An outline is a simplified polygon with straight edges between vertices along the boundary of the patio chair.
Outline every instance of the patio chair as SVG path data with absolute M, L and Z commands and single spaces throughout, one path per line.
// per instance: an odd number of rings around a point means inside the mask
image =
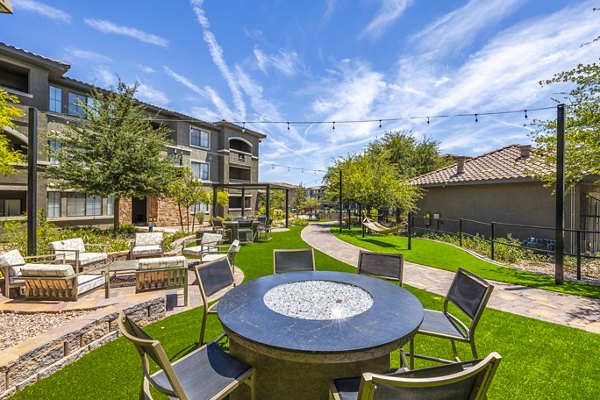
M 289 272 L 310 271 L 315 271 L 314 252 L 312 247 L 307 249 L 274 249 L 273 253 L 274 267 L 274 274 Z
M 164 254 L 164 247 L 163 232 L 144 232 L 142 233 L 137 233 L 134 240 L 131 245 L 130 254 L 130 259 L 134 259 L 146 257 L 162 257 Z
M 172 257 L 148 258 L 139 260 L 136 272 L 136 293 L 145 292 L 156 290 L 162 290 L 183 288 L 184 292 L 184 306 L 188 305 L 188 270 L 187 259 L 182 256 L 170 256 Z
M 222 220 L 218 218 L 211 218 L 210 222 L 213 232 L 216 233 L 221 234 L 224 239 L 227 240 L 232 240 L 232 230 L 225 227 Z
M 108 246 L 105 244 L 85 244 L 81 238 L 75 238 L 71 239 L 50 242 L 49 247 L 50 251 L 55 254 L 64 254 L 66 262 L 74 266 L 76 272 L 80 272 L 84 267 L 99 263 L 103 264 L 107 262 L 108 254 Z M 101 252 L 89 252 L 88 248 L 98 248 L 102 250 Z
M 236 360 L 221 349 L 216 341 L 211 342 L 193 351 L 182 358 L 171 364 L 160 342 L 153 339 L 121 311 L 118 320 L 120 333 L 134 344 L 142 360 L 142 367 L 143 377 L 139 399 L 153 400 L 149 386 L 154 387 L 157 391 L 172 398 L 184 400 L 204 400 L 223 399 L 243 382 L 250 386 L 251 398 L 254 399 L 253 377 L 254 369 L 250 366 Z M 150 374 L 150 364 L 151 360 L 159 367 L 158 371 Z
M 501 360 L 498 353 L 492 352 L 484 359 L 414 370 L 408 370 L 402 369 L 395 373 L 387 375 L 368 373 L 363 373 L 361 377 L 337 379 L 330 382 L 330 400 L 382 400 L 407 399 L 466 400 L 485 400 L 488 389 Z
M 253 220 L 241 219 L 238 222 L 237 236 L 237 240 L 241 243 L 250 243 L 254 241 L 255 237 L 255 233 L 253 227 Z
M 217 314 L 218 301 L 209 306 L 208 298 L 221 290 L 231 286 L 235 286 L 234 278 L 231 266 L 228 258 L 224 257 L 214 261 L 194 266 L 195 273 L 199 287 L 200 294 L 204 305 L 200 333 L 199 342 L 202 346 L 204 342 L 204 337 L 207 319 L 209 314 Z
M 424 319 L 418 330 L 417 334 L 431 336 L 450 340 L 452 345 L 453 353 L 455 360 L 448 360 L 414 353 L 414 337 L 410 342 L 410 368 L 414 368 L 414 357 L 444 363 L 452 363 L 460 360 L 456 347 L 456 341 L 470 343 L 473 359 L 478 358 L 475 342 L 475 330 L 490 297 L 494 287 L 486 281 L 460 267 L 456 273 L 444 301 L 443 312 L 430 310 L 424 310 Z M 448 311 L 449 302 L 457 307 L 469 321 L 469 326 Z
M 257 227 L 257 240 L 262 240 L 260 239 L 267 241 L 271 239 L 271 228 L 272 220 L 271 218 L 267 219 L 266 217 L 263 218 L 259 217 L 259 224 Z
M 210 253 L 204 255 L 201 262 L 208 262 L 217 260 L 226 257 L 229 261 L 233 272 L 235 265 L 235 258 L 241 247 L 238 240 L 234 240 L 227 251 L 210 252 Z
M 358 269 L 358 274 L 367 274 L 390 279 L 396 280 L 400 286 L 402 286 L 403 276 L 403 254 L 390 254 L 369 252 L 361 250 L 359 254 Z
M 203 260 L 206 255 L 213 253 L 219 252 L 219 246 L 222 243 L 223 235 L 218 233 L 205 232 L 200 239 L 196 238 L 186 239 L 183 244 L 182 253 L 185 256 Z M 196 243 L 196 246 L 186 247 L 192 243 Z
M 25 282 L 22 278 L 21 268 L 25 266 L 38 265 L 55 266 L 57 262 L 61 261 L 63 265 L 65 262 L 65 256 L 64 254 L 57 257 L 53 254 L 23 257 L 19 250 L 13 250 L 0 254 L 0 270 L 2 273 L 4 281 L 3 288 L 3 293 L 5 297 L 10 298 L 10 289 L 19 289 L 25 286 Z M 47 263 L 36 262 L 32 263 L 28 262 L 30 260 L 47 260 Z

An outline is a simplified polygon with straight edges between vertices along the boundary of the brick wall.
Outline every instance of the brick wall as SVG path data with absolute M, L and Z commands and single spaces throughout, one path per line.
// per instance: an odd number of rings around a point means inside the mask
M 158 226 L 180 226 L 179 211 L 178 205 L 170 198 L 163 198 L 158 201 Z M 186 217 L 186 210 L 182 210 L 183 214 L 184 222 L 185 225 Z M 190 222 L 191 224 L 191 217 Z
M 131 223 L 132 219 L 132 199 L 130 198 L 122 198 L 120 199 L 119 210 L 119 217 L 120 223 Z

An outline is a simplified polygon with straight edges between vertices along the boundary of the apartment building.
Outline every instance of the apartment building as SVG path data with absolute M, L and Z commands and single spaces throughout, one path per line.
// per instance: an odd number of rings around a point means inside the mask
M 2 133 L 8 137 L 13 147 L 26 153 L 28 124 L 27 109 L 32 106 L 38 110 L 38 167 L 41 172 L 55 162 L 46 156 L 48 146 L 58 146 L 58 143 L 48 141 L 47 132 L 63 130 L 69 118 L 84 116 L 79 102 L 89 102 L 93 85 L 78 81 L 65 76 L 70 68 L 69 64 L 23 50 L 0 42 L 0 88 L 17 96 L 26 115 L 15 121 L 16 129 L 1 126 Z M 196 176 L 202 180 L 208 190 L 213 183 L 258 183 L 259 145 L 266 135 L 225 121 L 209 122 L 143 102 L 149 115 L 158 120 L 152 124 L 166 124 L 171 130 L 172 144 L 165 151 L 180 165 L 190 167 Z M 114 216 L 113 199 L 66 191 L 59 191 L 39 174 L 37 208 L 45 213 L 49 219 L 59 225 L 85 225 L 104 226 L 112 224 Z M 159 225 L 174 225 L 178 223 L 176 207 L 169 199 L 147 197 L 142 199 L 128 199 L 121 202 L 120 217 L 122 222 L 145 224 L 149 218 L 156 218 Z M 27 178 L 25 166 L 19 166 L 19 174 L 0 177 L 0 220 L 19 218 L 27 209 Z M 219 214 L 240 214 L 243 206 L 247 214 L 255 208 L 257 194 L 255 190 L 247 190 L 242 201 L 241 194 L 232 190 L 229 199 L 229 206 L 219 210 Z M 208 213 L 210 205 L 198 205 Z

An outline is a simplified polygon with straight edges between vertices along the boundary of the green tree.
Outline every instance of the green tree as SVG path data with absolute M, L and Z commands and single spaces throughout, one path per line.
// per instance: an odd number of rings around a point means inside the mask
M 304 204 L 306 200 L 306 188 L 301 184 L 296 188 L 294 197 L 292 203 L 292 207 L 296 209 L 297 210 L 301 210 L 304 206 Z
M 313 211 L 318 210 L 320 206 L 320 201 L 314 198 L 310 197 L 311 198 L 307 198 L 303 204 L 303 208 L 308 210 L 312 212 Z
M 15 165 L 24 162 L 25 158 L 24 154 L 17 150 L 15 150 L 10 147 L 10 143 L 7 137 L 1 133 L 3 127 L 7 127 L 14 128 L 14 124 L 13 119 L 23 116 L 23 112 L 18 108 L 9 103 L 18 104 L 19 102 L 17 97 L 9 94 L 4 90 L 0 89 L 0 175 L 8 175 L 16 173 Z
M 207 204 L 209 201 L 209 193 L 204 190 L 201 180 L 197 178 L 189 167 L 186 167 L 181 170 L 181 176 L 180 176 L 169 183 L 168 188 L 168 195 L 178 204 L 179 217 L 182 230 L 184 230 L 184 223 L 183 210 L 185 210 L 187 226 L 187 231 L 190 232 L 190 208 L 195 205 L 202 202 Z
M 171 158 L 166 155 L 165 146 L 170 143 L 168 136 L 171 130 L 163 125 L 153 128 L 143 106 L 134 97 L 138 85 L 128 86 L 120 80 L 117 87 L 114 91 L 104 91 L 96 88 L 92 92 L 92 102 L 88 104 L 80 104 L 85 117 L 68 124 L 63 132 L 57 133 L 49 132 L 49 137 L 60 142 L 61 146 L 50 155 L 59 163 L 47 170 L 47 177 L 54 180 L 59 188 L 75 190 L 76 192 L 101 196 L 114 195 L 114 234 L 118 233 L 120 200 L 125 197 L 141 198 L 145 196 L 157 196 L 166 193 L 168 184 L 175 175 L 176 168 Z
M 406 212 L 416 211 L 416 202 L 421 196 L 421 190 L 417 186 L 409 184 L 406 178 L 402 177 L 395 166 L 389 160 L 389 150 L 379 152 L 366 152 L 362 154 L 351 155 L 335 161 L 333 166 L 329 167 L 324 179 L 328 184 L 324 198 L 331 200 L 339 200 L 339 171 L 342 170 L 343 202 L 356 202 L 363 205 L 367 209 L 383 206 L 395 206 Z
M 558 93 L 559 98 L 554 101 L 566 104 L 565 131 L 565 186 L 570 187 L 581 181 L 587 176 L 595 175 L 600 177 L 600 65 L 596 63 L 585 65 L 579 65 L 571 70 L 555 74 L 552 78 L 539 83 L 543 86 L 557 84 L 570 84 L 571 90 Z M 536 147 L 536 152 L 551 170 L 555 170 L 556 160 L 556 119 L 550 120 L 536 120 L 533 124 L 537 129 L 531 133 Z M 537 176 L 548 186 L 553 185 L 556 179 L 555 173 Z
M 402 177 L 409 179 L 443 167 L 452 163 L 453 161 L 446 157 L 441 156 L 439 152 L 439 142 L 425 137 L 421 140 L 417 140 L 410 131 L 393 131 L 386 132 L 382 138 L 371 143 L 367 149 L 367 152 L 377 154 L 386 154 L 389 161 L 395 166 Z

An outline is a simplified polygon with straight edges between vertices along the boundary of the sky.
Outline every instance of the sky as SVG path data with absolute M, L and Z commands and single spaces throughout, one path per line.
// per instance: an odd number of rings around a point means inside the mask
M 600 35 L 600 12 L 593 12 L 599 1 L 570 0 L 308 0 L 302 1 L 280 0 L 162 0 L 93 1 L 89 0 L 12 0 L 14 15 L 0 14 L 0 41 L 72 65 L 66 76 L 106 88 L 114 87 L 119 78 L 129 84 L 139 83 L 138 99 L 210 122 L 226 119 L 267 135 L 260 147 L 259 180 L 311 186 L 321 184 L 324 172 L 336 158 L 359 152 L 388 131 L 408 131 L 419 140 L 425 137 L 438 141 L 443 153 L 475 156 L 507 145 L 530 143 L 531 120 L 553 118 L 556 110 L 530 111 L 556 105 L 552 100 L 563 86 L 540 86 L 539 81 L 576 66 L 599 61 L 600 42 L 580 46 Z M 514 113 L 489 115 L 485 113 L 518 110 Z

